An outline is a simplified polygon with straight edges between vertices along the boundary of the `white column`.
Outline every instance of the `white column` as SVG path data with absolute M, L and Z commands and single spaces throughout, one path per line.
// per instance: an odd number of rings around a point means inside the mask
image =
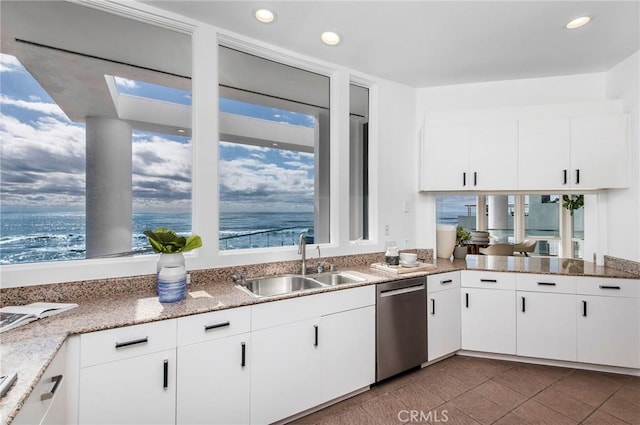
M 488 229 L 506 229 L 508 225 L 508 196 L 504 195 L 487 195 L 488 213 Z
M 104 255 L 130 251 L 132 246 L 132 130 L 129 124 L 118 119 L 99 117 L 86 117 L 86 258 L 93 258 Z

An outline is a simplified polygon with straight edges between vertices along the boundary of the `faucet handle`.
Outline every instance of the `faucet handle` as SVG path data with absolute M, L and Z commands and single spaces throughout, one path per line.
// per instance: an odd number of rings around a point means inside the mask
M 324 266 L 327 264 L 323 261 L 319 261 L 317 265 L 317 273 L 323 273 L 324 271 Z

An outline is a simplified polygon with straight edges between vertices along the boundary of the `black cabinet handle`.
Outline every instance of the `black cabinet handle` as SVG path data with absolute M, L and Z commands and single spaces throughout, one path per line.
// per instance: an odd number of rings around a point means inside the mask
M 225 322 L 211 325 L 206 325 L 204 326 L 204 330 L 207 331 L 214 329 L 231 326 L 229 321 Z
M 556 283 L 552 282 L 537 282 L 538 285 L 545 286 L 556 286 Z
M 586 317 L 587 315 L 587 302 L 583 300 L 582 302 L 583 304 L 583 317 Z
M 465 307 L 468 308 L 469 308 L 469 294 L 467 293 L 465 293 Z
M 466 186 L 466 172 L 463 172 L 463 186 Z
M 163 388 L 168 388 L 168 361 L 166 358 L 163 363 Z
M 579 184 L 580 182 L 580 170 L 578 169 L 576 169 L 576 184 Z
M 56 391 L 63 379 L 63 375 L 56 375 L 51 378 L 51 382 L 55 383 L 54 384 L 51 390 L 48 392 L 41 394 L 41 401 L 44 401 L 53 398 L 54 395 Z
M 607 289 L 620 290 L 621 288 L 622 287 L 615 285 L 617 286 L 603 285 L 599 285 L 599 288 L 602 289 Z
M 127 347 L 139 344 L 143 344 L 148 342 L 148 337 L 144 337 L 144 338 L 137 339 L 123 342 L 116 342 L 115 344 L 115 348 L 118 349 Z
M 567 183 L 568 176 L 567 173 L 567 169 L 563 169 L 563 185 L 566 185 Z
M 431 314 L 434 315 L 435 315 L 435 299 L 433 298 L 431 298 L 432 310 Z
M 488 283 L 497 283 L 497 280 L 495 279 L 480 279 L 481 282 Z
M 452 279 L 448 279 L 446 280 L 442 280 L 441 279 L 440 284 L 445 284 L 452 283 Z
M 246 363 L 246 346 L 245 342 L 242 342 L 241 345 L 241 367 L 245 367 Z
M 474 186 L 478 185 L 477 184 L 477 172 L 474 172 Z
M 526 299 L 524 296 L 520 298 L 522 298 L 522 312 L 525 312 L 526 310 Z
M 314 325 L 314 329 L 315 337 L 314 346 L 318 346 L 319 344 L 318 326 L 319 325 Z

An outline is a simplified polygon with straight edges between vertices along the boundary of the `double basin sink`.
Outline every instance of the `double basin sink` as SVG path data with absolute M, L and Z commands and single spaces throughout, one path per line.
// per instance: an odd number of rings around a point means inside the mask
M 344 284 L 360 282 L 367 280 L 341 271 L 339 272 L 330 272 L 308 275 L 301 275 L 291 274 L 247 279 L 245 283 L 236 285 L 236 287 L 256 298 L 288 294 L 292 293 Z

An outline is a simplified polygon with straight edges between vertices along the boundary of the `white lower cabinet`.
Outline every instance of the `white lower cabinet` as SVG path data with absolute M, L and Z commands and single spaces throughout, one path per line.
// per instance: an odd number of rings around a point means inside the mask
M 67 416 L 67 396 L 68 376 L 66 369 L 66 343 L 59 350 L 39 381 L 31 394 L 23 405 L 12 423 L 18 425 L 33 425 L 37 424 L 44 425 L 65 424 L 70 423 Z
M 462 310 L 461 325 L 462 329 L 461 336 L 461 343 L 462 349 L 476 351 L 506 354 L 516 354 L 516 329 L 515 306 L 515 292 L 512 290 L 463 288 L 461 292 Z
M 517 317 L 517 355 L 523 356 L 571 361 L 576 361 L 576 319 L 575 294 L 566 294 L 517 291 L 518 310 Z
M 174 319 L 141 325 L 137 325 L 81 335 L 81 355 L 79 409 L 79 424 L 174 424 L 176 420 L 175 411 L 176 385 L 176 324 Z
M 640 300 L 638 296 L 640 281 L 634 280 L 609 279 L 605 281 L 594 278 L 589 278 L 584 286 L 578 286 L 578 291 L 583 293 L 577 295 L 576 308 L 578 312 L 577 325 L 577 358 L 579 362 L 635 368 L 640 368 Z
M 451 272 L 427 276 L 428 312 L 427 316 L 428 362 L 458 351 L 461 346 L 461 321 L 460 298 L 460 272 Z
M 178 424 L 248 424 L 250 420 L 250 379 L 251 365 L 249 361 L 250 351 L 252 346 L 250 332 L 250 307 L 244 307 L 182 318 L 178 319 L 177 380 L 176 419 Z

